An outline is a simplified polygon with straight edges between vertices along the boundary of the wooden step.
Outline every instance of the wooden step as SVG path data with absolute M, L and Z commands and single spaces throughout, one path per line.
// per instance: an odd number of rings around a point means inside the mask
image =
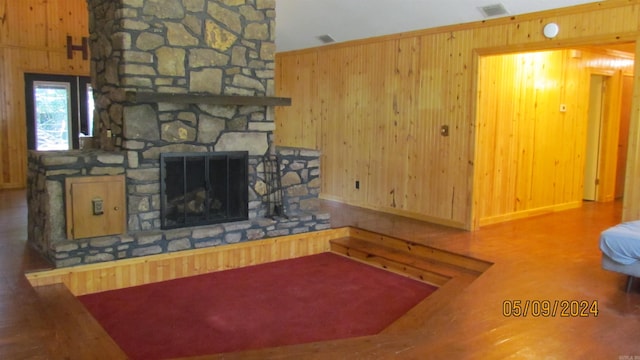
M 479 275 L 488 269 L 493 263 L 486 261 L 455 253 L 444 250 L 438 249 L 418 243 L 389 236 L 358 229 L 353 229 L 350 233 L 351 237 L 371 242 L 379 245 L 414 254 L 418 257 L 432 260 L 451 265 L 474 272 Z
M 353 238 L 340 238 L 331 241 L 331 247 L 332 251 L 369 264 L 397 273 L 411 277 L 439 287 L 443 285 L 453 277 L 459 275 L 460 270 L 450 266 L 436 262 L 418 258 L 410 254 L 393 249 L 377 245 L 366 241 Z
M 401 249 L 393 248 L 385 246 L 364 240 L 355 238 L 342 238 L 331 242 L 340 245 L 351 250 L 356 250 L 392 260 L 412 267 L 430 271 L 450 277 L 456 276 L 462 273 L 472 273 L 472 271 L 441 261 L 418 256 L 414 253 L 408 252 Z

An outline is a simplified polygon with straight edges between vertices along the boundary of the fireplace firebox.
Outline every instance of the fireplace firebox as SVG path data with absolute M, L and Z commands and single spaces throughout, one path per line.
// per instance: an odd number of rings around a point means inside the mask
M 212 153 L 164 153 L 160 155 L 161 211 L 161 229 L 166 229 L 248 220 L 248 152 L 214 152 Z

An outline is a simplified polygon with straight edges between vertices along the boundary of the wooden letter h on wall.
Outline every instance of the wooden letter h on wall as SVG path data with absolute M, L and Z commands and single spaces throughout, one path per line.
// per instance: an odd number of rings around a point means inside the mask
M 82 45 L 73 45 L 72 41 L 73 41 L 72 37 L 71 36 L 67 36 L 67 58 L 69 59 L 73 59 L 73 51 L 82 51 L 82 56 L 83 60 L 87 60 L 88 58 L 88 38 L 86 37 L 82 37 Z

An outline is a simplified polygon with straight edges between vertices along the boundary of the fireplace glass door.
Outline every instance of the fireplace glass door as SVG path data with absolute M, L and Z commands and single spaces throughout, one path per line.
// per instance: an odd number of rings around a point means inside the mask
M 166 229 L 246 220 L 248 216 L 248 152 L 216 152 L 214 153 L 169 153 L 161 154 L 161 220 L 162 228 Z

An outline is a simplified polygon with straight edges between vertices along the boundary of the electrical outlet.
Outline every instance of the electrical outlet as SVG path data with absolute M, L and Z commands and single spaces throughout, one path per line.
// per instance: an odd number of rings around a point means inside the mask
M 360 187 L 360 183 L 357 179 L 355 182 L 355 189 L 359 189 Z

